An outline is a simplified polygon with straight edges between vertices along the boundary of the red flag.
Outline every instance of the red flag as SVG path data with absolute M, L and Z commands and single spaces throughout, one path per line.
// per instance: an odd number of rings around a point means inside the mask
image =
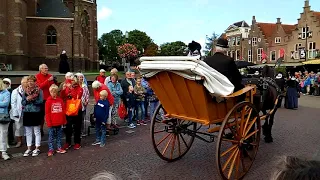
M 262 52 L 262 57 L 261 55 L 262 59 L 262 60 L 267 59 L 267 57 L 266 53 L 262 50 L 261 54 Z
M 285 54 L 285 51 L 282 47 L 280 50 L 280 58 L 283 58 Z

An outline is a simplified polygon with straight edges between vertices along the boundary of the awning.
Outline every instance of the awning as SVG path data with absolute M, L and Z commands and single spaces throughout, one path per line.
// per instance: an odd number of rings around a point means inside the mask
M 301 63 L 305 64 L 320 64 L 320 59 L 314 59 L 316 60 L 311 60 L 304 62 Z
M 280 66 L 283 67 L 288 67 L 297 66 L 301 66 L 304 64 L 300 63 L 281 63 Z M 248 67 L 251 68 L 261 68 L 265 66 L 266 65 L 274 67 L 276 65 L 274 64 L 258 64 L 260 65 L 250 66 Z

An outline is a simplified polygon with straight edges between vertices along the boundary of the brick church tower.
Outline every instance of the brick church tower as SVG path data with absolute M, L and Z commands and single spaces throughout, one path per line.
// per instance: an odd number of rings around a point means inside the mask
M 76 70 L 93 70 L 98 68 L 97 25 L 97 7 L 96 0 L 17 0 L 0 0 L 0 63 L 11 64 L 13 70 L 37 70 L 39 64 L 46 63 L 52 71 L 58 71 L 59 56 L 64 49 L 68 53 L 70 68 Z

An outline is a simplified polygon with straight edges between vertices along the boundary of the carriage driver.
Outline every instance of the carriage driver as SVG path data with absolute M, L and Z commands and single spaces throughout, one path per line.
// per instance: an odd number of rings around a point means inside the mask
M 227 77 L 230 81 L 235 87 L 234 92 L 240 90 L 245 87 L 242 83 L 242 77 L 233 59 L 226 55 L 227 50 L 228 46 L 228 42 L 227 40 L 223 38 L 219 38 L 216 45 L 214 49 L 215 54 L 204 59 L 204 60 L 208 65 L 222 74 Z

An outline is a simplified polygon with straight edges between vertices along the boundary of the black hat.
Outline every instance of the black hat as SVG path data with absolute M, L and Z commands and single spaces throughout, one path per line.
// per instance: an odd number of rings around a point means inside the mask
M 217 46 L 223 48 L 229 48 L 228 44 L 228 40 L 227 40 L 223 38 L 219 38 L 217 41 L 216 47 Z
M 200 53 L 201 47 L 201 46 L 198 42 L 192 41 L 192 42 L 188 44 L 188 47 L 191 52 L 195 52 L 193 51 L 198 50 Z

